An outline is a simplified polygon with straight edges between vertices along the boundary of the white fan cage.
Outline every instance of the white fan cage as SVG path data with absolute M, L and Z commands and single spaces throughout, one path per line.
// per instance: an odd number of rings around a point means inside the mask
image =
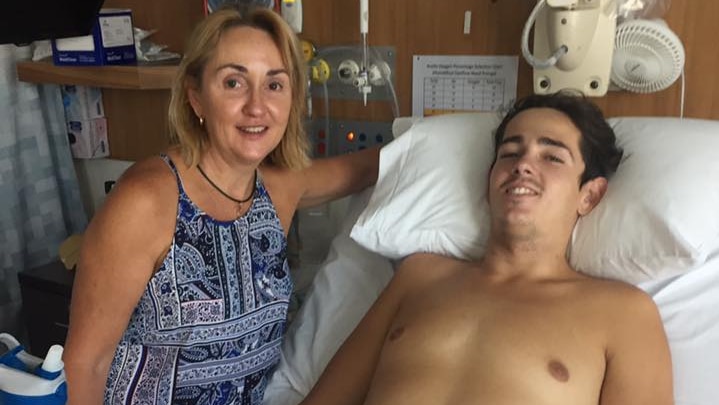
M 685 59 L 685 52 L 680 39 L 662 21 L 648 20 L 628 20 L 619 25 L 616 32 L 614 53 L 612 70 L 610 75 L 612 82 L 623 89 L 639 93 L 649 93 L 659 91 L 667 88 L 681 75 Z

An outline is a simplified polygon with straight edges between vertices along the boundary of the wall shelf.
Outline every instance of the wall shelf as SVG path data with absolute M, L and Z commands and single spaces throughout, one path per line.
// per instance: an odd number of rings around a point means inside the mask
M 54 84 L 71 84 L 102 88 L 104 110 L 108 125 L 108 138 L 110 150 L 110 158 L 135 161 L 158 153 L 166 148 L 169 143 L 167 135 L 167 112 L 171 85 L 177 70 L 177 65 L 115 65 L 93 66 L 55 66 L 50 59 L 37 62 L 18 62 L 17 67 L 18 79 L 24 82 Z
M 94 66 L 55 66 L 50 59 L 36 62 L 17 62 L 17 74 L 20 81 L 36 83 L 70 84 L 106 88 L 133 90 L 147 90 L 170 89 L 178 65 L 116 65 Z
M 166 148 L 169 144 L 167 117 L 171 85 L 178 68 L 177 64 L 147 65 L 62 66 L 55 66 L 50 58 L 37 62 L 21 62 L 16 64 L 18 80 L 29 83 L 70 84 L 102 88 L 104 110 L 107 120 L 108 138 L 111 158 L 132 161 L 155 155 Z M 181 53 L 189 35 L 195 25 L 204 18 L 203 2 L 194 0 L 187 1 L 105 0 L 102 7 L 128 9 L 132 10 L 133 26 L 157 31 L 150 38 L 153 43 L 166 45 L 169 52 Z

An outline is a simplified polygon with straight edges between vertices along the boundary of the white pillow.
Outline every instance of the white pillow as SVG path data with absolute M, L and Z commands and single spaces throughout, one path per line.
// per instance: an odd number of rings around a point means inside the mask
M 591 275 L 612 278 L 634 283 L 677 275 L 703 263 L 708 255 L 719 250 L 719 160 L 715 156 L 719 148 L 719 121 L 664 118 L 618 118 L 610 120 L 625 154 L 616 174 L 611 178 L 606 196 L 591 214 L 580 220 L 574 232 L 569 261 L 579 270 Z M 494 151 L 492 133 L 498 122 L 497 115 L 478 113 L 430 117 L 417 122 L 403 135 L 382 149 L 378 182 L 368 205 L 351 231 L 351 237 L 366 248 L 391 258 L 399 258 L 418 251 L 438 253 L 461 258 L 476 258 L 482 254 L 488 233 L 488 209 L 486 199 L 487 178 Z
M 482 255 L 489 221 L 486 201 L 487 175 L 493 156 L 492 133 L 501 119 L 496 113 L 464 113 L 428 117 L 415 122 L 412 127 L 381 150 L 378 181 L 368 204 L 351 231 L 351 237 L 364 247 L 393 259 L 401 258 L 417 251 L 439 253 L 462 258 L 476 258 Z
M 579 270 L 597 276 L 619 279 L 633 283 L 678 275 L 704 263 L 709 255 L 719 251 L 719 149 L 719 121 L 669 118 L 615 118 L 609 120 L 618 138 L 618 145 L 624 149 L 625 154 L 615 176 L 611 178 L 606 195 L 597 207 L 588 215 L 580 219 L 574 231 L 570 257 L 572 265 Z

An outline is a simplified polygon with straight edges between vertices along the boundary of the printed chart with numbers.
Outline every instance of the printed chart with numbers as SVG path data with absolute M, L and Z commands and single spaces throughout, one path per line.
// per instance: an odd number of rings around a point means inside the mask
M 516 56 L 431 56 L 415 55 L 413 61 L 413 97 L 412 116 L 427 116 L 455 112 L 486 111 L 496 111 L 510 104 L 516 99 L 517 73 L 518 60 Z

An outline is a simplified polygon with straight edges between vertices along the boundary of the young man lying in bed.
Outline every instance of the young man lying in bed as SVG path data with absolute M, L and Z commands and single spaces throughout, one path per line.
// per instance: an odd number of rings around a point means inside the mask
M 517 102 L 496 131 L 495 161 L 490 172 L 488 196 L 491 214 L 491 232 L 484 257 L 475 263 L 429 254 L 415 254 L 404 260 L 386 289 L 341 347 L 303 404 L 442 404 L 661 405 L 673 403 L 671 360 L 665 333 L 654 301 L 639 289 L 623 283 L 592 278 L 574 271 L 568 264 L 566 252 L 576 220 L 593 209 L 605 193 L 608 176 L 615 171 L 623 152 L 615 145 L 615 135 L 596 106 L 582 97 L 560 94 L 549 96 L 531 96 Z

